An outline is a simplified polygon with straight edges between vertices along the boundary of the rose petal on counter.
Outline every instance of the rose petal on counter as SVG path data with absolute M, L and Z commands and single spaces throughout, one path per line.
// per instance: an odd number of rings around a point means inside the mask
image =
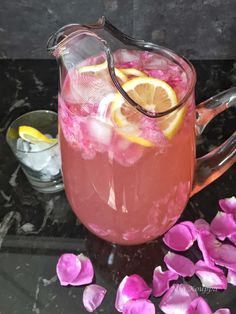
M 201 297 L 197 297 L 199 298 L 194 299 L 191 303 L 187 310 L 186 314 L 212 314 L 212 312 L 208 304 L 205 300 L 205 299 Z
M 201 219 L 197 219 L 194 223 L 195 227 L 197 231 L 204 231 L 202 230 L 208 231 L 210 230 L 210 226 L 208 222 L 206 220 L 199 218 Z
M 171 248 L 177 251 L 185 251 L 191 247 L 196 239 L 196 233 L 195 228 L 193 223 L 189 221 L 188 221 L 180 223 L 174 226 L 164 235 L 163 240 L 166 245 Z
M 161 266 L 157 266 L 159 267 L 156 267 L 153 273 L 153 288 L 152 295 L 156 297 L 158 297 L 162 295 L 169 289 L 170 281 L 177 280 L 179 276 L 177 273 L 170 270 L 162 271 L 162 270 Z
M 125 304 L 123 308 L 123 314 L 155 314 L 155 308 L 154 304 L 150 301 L 145 299 L 139 299 L 137 300 L 131 300 L 126 303 Z
M 198 294 L 197 293 L 192 286 L 191 286 L 187 284 L 173 284 L 170 289 L 166 292 L 161 301 L 159 305 L 160 309 L 166 314 L 181 313 L 185 314 L 188 308 L 194 299 L 198 298 Z
M 126 281 L 126 283 L 123 288 L 123 293 L 129 297 L 131 297 L 135 299 L 140 299 L 138 298 L 145 299 L 149 298 L 150 294 L 151 294 L 152 290 L 146 283 L 144 279 L 138 275 L 134 274 L 135 275 L 128 276 L 128 278 Z
M 94 275 L 94 271 L 93 266 L 89 258 L 83 255 L 84 254 L 80 254 L 79 253 L 78 258 L 81 264 L 81 268 L 80 272 L 77 276 L 70 284 L 74 286 L 82 285 L 91 283 L 93 279 Z
M 227 308 L 222 308 L 220 309 L 219 309 L 212 314 L 231 314 L 231 311 Z
M 196 227 L 194 223 L 190 221 L 184 221 L 179 224 L 181 224 L 188 227 L 192 234 L 194 240 L 196 240 L 197 235 L 197 231 Z
M 192 261 L 189 259 L 181 255 L 175 253 L 169 252 L 165 255 L 164 260 L 164 261 L 168 269 L 184 277 L 191 277 L 193 276 L 195 271 L 195 267 Z
M 104 298 L 107 291 L 106 290 L 106 289 L 96 284 L 93 284 L 86 286 L 83 293 L 83 302 L 84 306 L 88 312 L 92 312 L 96 310 L 101 304 Z
M 236 286 L 236 271 L 230 270 L 230 269 L 228 270 L 227 279 L 228 283 L 232 284 L 232 285 Z
M 219 211 L 215 217 L 212 221 L 210 225 L 211 231 L 213 233 L 221 240 L 226 240 L 224 239 L 233 233 L 236 232 L 236 222 L 233 215 L 231 214 Z
M 148 299 L 152 291 L 152 290 L 146 283 L 143 278 L 138 275 L 135 274 L 130 276 L 125 276 L 123 280 L 121 282 L 118 288 L 116 296 L 115 307 L 119 312 L 123 311 L 124 304 L 130 300 L 143 299 Z
M 203 255 L 204 261 L 209 265 L 214 265 L 214 263 L 218 265 L 223 266 L 234 271 L 236 271 L 236 247 L 230 244 L 224 244 L 217 240 L 216 238 L 211 232 L 207 231 L 200 231 L 198 234 L 197 239 L 198 245 Z
M 215 266 L 210 266 L 205 262 L 201 260 L 199 260 L 195 265 L 195 273 L 198 278 L 199 278 L 201 282 L 203 287 L 205 287 L 215 289 L 226 289 L 227 287 L 227 280 L 224 274 L 223 270 Z
M 219 204 L 221 208 L 224 212 L 233 214 L 236 219 L 236 197 L 233 196 L 233 197 L 223 199 L 219 200 Z
M 236 232 L 234 232 L 228 236 L 228 238 L 236 247 Z
M 221 245 L 221 244 L 211 232 L 207 230 L 200 230 L 198 231 L 197 240 L 198 246 L 203 256 L 204 261 L 209 265 L 214 265 L 214 261 L 209 251 L 211 251 Z
M 230 244 L 222 244 L 218 247 L 213 247 L 209 249 L 209 253 L 212 257 L 217 265 L 223 266 L 234 271 L 236 271 L 236 247 Z
M 81 270 L 81 263 L 77 256 L 74 254 L 68 253 L 64 253 L 59 259 L 56 268 L 56 272 L 59 279 L 60 283 L 62 286 L 66 286 L 70 284 L 79 274 Z

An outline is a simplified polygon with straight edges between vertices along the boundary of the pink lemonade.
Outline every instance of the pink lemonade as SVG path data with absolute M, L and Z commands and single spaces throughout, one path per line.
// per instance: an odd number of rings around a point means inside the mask
M 177 220 L 185 207 L 191 191 L 195 164 L 195 124 L 194 95 L 190 95 L 184 106 L 184 113 L 175 124 L 173 135 L 168 138 L 160 127 L 163 118 L 150 118 L 144 115 L 137 121 L 130 120 L 130 128 L 114 121 L 113 104 L 117 91 L 109 75 L 108 68 L 100 69 L 96 67 L 91 71 L 86 66 L 102 64 L 105 59 L 103 55 L 89 59 L 66 72 L 59 96 L 60 145 L 62 154 L 62 170 L 67 197 L 73 210 L 83 224 L 92 232 L 102 238 L 115 243 L 124 244 L 140 244 L 156 238 L 168 230 Z M 147 77 L 153 77 L 164 81 L 170 85 L 176 94 L 178 101 L 182 99 L 188 88 L 188 81 L 187 76 L 181 66 L 158 54 L 140 51 L 120 49 L 114 53 L 115 67 L 119 69 L 135 69 L 141 71 Z M 127 76 L 129 81 L 133 79 L 132 74 Z M 172 115 L 178 115 L 179 108 Z M 84 69 L 81 73 L 80 67 Z

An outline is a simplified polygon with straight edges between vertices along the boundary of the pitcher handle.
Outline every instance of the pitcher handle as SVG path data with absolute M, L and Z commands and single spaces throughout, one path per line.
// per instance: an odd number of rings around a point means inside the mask
M 197 159 L 196 164 L 195 176 L 192 189 L 191 196 L 195 194 L 202 189 L 215 180 L 220 176 L 228 169 L 233 165 L 236 160 L 236 130 L 225 142 L 205 155 Z M 197 136 L 201 135 L 207 125 L 214 117 L 222 112 L 228 108 L 232 107 L 236 107 L 236 87 L 233 87 L 203 102 L 198 106 L 196 110 L 197 114 L 196 125 L 196 130 Z

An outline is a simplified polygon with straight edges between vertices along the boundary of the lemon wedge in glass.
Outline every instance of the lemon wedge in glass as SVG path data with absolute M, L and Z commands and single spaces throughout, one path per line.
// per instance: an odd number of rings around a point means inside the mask
M 45 142 L 49 144 L 53 144 L 58 142 L 58 139 L 56 138 L 50 138 L 45 135 L 36 129 L 30 126 L 27 126 L 23 125 L 25 126 L 20 126 L 18 132 L 19 132 L 19 136 L 24 140 L 33 144 L 35 144 L 41 142 Z

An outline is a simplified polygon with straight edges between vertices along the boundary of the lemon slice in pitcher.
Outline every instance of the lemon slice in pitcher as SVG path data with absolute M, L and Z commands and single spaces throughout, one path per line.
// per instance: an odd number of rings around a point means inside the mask
M 106 70 L 107 68 L 107 61 L 104 62 L 100 64 L 85 66 L 78 68 L 78 72 L 81 73 L 95 73 Z M 128 79 L 126 75 L 120 70 L 116 68 L 115 69 L 115 74 L 120 81 L 121 84 L 125 83 Z
M 45 135 L 36 129 L 32 127 L 28 126 L 20 126 L 19 129 L 19 136 L 24 140 L 33 144 L 35 144 L 39 142 L 45 142 L 49 144 L 52 144 L 57 143 L 58 139 L 56 138 L 50 138 Z
M 164 81 L 155 78 L 147 77 L 136 77 L 123 84 L 122 87 L 131 98 L 146 109 L 157 112 L 163 112 L 177 105 L 177 97 L 173 88 Z M 142 116 L 143 115 L 129 104 L 125 100 L 120 93 L 117 93 L 111 106 L 111 114 L 113 120 L 117 126 L 117 131 L 124 137 L 132 142 L 145 146 L 152 146 L 153 143 L 141 137 L 139 129 L 139 122 Z M 183 120 L 185 109 L 183 108 L 156 120 L 159 128 L 161 129 L 166 138 L 171 139 L 177 132 Z
M 119 70 L 124 74 L 128 76 L 139 77 L 143 76 L 147 77 L 146 73 L 143 72 L 135 68 L 120 68 Z

